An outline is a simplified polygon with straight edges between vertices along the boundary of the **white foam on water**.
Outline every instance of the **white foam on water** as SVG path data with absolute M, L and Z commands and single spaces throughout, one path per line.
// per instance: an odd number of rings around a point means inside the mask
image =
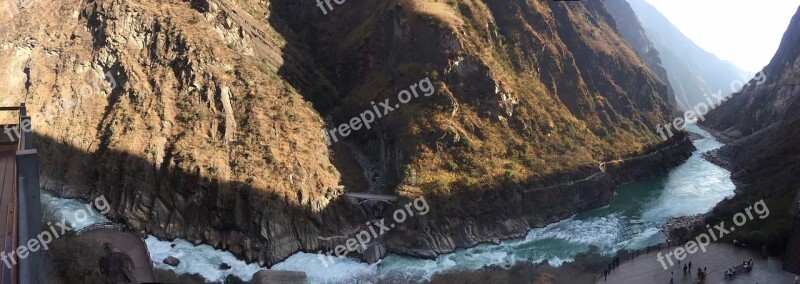
M 67 225 L 75 230 L 79 230 L 92 224 L 106 222 L 110 222 L 107 218 L 83 200 L 62 198 L 58 197 L 49 191 L 42 189 L 41 192 L 41 202 L 55 213 L 59 219 L 63 218 L 66 222 Z
M 624 248 L 642 248 L 664 238 L 660 226 L 669 218 L 704 213 L 710 210 L 716 203 L 732 195 L 735 188 L 729 172 L 701 158 L 702 153 L 721 147 L 723 144 L 712 138 L 710 134 L 694 125 L 688 125 L 687 130 L 700 134 L 707 138 L 693 141 L 698 150 L 685 163 L 670 171 L 660 195 L 647 203 L 637 217 L 631 218 L 613 213 L 603 216 L 587 218 L 583 220 L 573 217 L 544 227 L 531 230 L 524 239 L 505 241 L 498 245 L 480 245 L 474 248 L 459 250 L 454 253 L 440 256 L 435 260 L 423 260 L 391 255 L 386 258 L 381 268 L 381 273 L 400 271 L 427 279 L 434 274 L 454 269 L 479 269 L 486 266 L 527 261 L 536 263 L 546 260 L 552 265 L 557 266 L 572 260 L 576 254 L 587 250 L 589 245 L 598 247 L 603 254 L 610 255 Z M 595 210 L 609 209 L 608 205 Z
M 247 264 L 243 261 L 237 259 L 229 252 L 217 250 L 210 246 L 206 245 L 195 246 L 186 240 L 179 239 L 172 242 L 159 240 L 152 236 L 148 236 L 145 242 L 151 255 L 151 260 L 155 267 L 172 270 L 179 274 L 190 273 L 196 273 L 201 275 L 210 282 L 221 281 L 230 273 L 246 281 L 250 280 L 253 274 L 260 269 L 257 264 Z M 67 224 L 75 230 L 79 230 L 93 224 L 111 221 L 101 214 L 86 202 L 82 200 L 61 198 L 46 190 L 42 190 L 41 198 L 44 205 L 52 208 L 57 218 L 64 218 Z M 169 256 L 174 256 L 181 260 L 179 267 L 172 267 L 163 263 L 163 259 Z M 224 262 L 230 265 L 231 269 L 224 271 L 219 269 L 219 265 Z M 88 214 L 80 213 L 75 212 L 84 212 Z
M 656 200 L 652 201 L 643 215 L 644 219 L 664 221 L 670 218 L 705 213 L 712 209 L 720 201 L 734 195 L 735 186 L 731 179 L 730 172 L 702 158 L 701 154 L 724 146 L 705 131 L 693 124 L 687 126 L 687 130 L 701 134 L 707 138 L 695 141 L 697 151 L 684 163 L 670 172 L 662 195 Z
M 305 272 L 311 283 L 339 283 L 347 280 L 359 275 L 374 275 L 378 272 L 377 264 L 370 265 L 348 258 L 336 258 L 334 263 L 328 262 L 327 266 L 324 265 L 318 254 L 306 253 L 300 253 L 293 255 L 284 261 L 273 266 L 271 269 L 275 270 L 296 271 L 300 271 Z
M 261 269 L 257 263 L 250 264 L 238 259 L 231 253 L 226 251 L 218 250 L 208 245 L 195 245 L 183 239 L 178 239 L 174 241 L 162 241 L 153 236 L 148 236 L 145 241 L 153 263 L 155 267 L 166 270 L 172 270 L 179 274 L 198 274 L 212 282 L 221 282 L 230 274 L 234 275 L 245 281 L 251 281 L 252 275 Z M 163 263 L 163 260 L 170 256 L 180 259 L 180 263 L 176 268 Z M 225 263 L 232 267 L 227 270 L 220 270 L 220 264 Z
M 649 241 L 659 234 L 662 234 L 660 228 L 653 226 L 654 227 L 649 227 L 645 229 L 627 241 L 617 250 L 628 247 L 633 248 L 642 248 L 646 247 L 650 245 Z
M 559 222 L 554 225 L 546 227 L 541 233 L 536 234 L 536 229 L 530 231 L 537 236 L 533 240 L 549 238 L 563 240 L 570 243 L 591 245 L 595 245 L 602 248 L 611 247 L 618 242 L 618 237 L 623 229 L 622 221 L 616 215 L 612 214 L 607 216 L 592 218 L 585 220 L 576 220 L 572 217 L 564 221 Z
M 609 255 L 627 247 L 644 247 L 661 235 L 660 227 L 668 218 L 707 212 L 719 201 L 733 194 L 734 186 L 727 171 L 702 159 L 699 154 L 723 146 L 706 132 L 690 124 L 686 129 L 708 137 L 694 142 L 698 150 L 687 162 L 672 170 L 666 179 L 663 189 L 657 197 L 643 205 L 643 209 L 633 218 L 613 212 L 604 215 L 580 219 L 574 216 L 541 228 L 533 229 L 522 239 L 504 241 L 497 245 L 485 244 L 439 256 L 435 260 L 420 259 L 390 254 L 378 264 L 372 265 L 345 258 L 336 258 L 336 262 L 325 267 L 317 254 L 298 252 L 271 269 L 306 272 L 311 283 L 340 283 L 359 275 L 368 275 L 401 273 L 428 280 L 433 274 L 458 269 L 476 270 L 489 265 L 509 266 L 521 261 L 537 263 L 547 260 L 551 265 L 558 266 L 573 260 L 576 254 L 586 251 L 590 245 L 600 248 L 601 253 Z M 222 281 L 229 273 L 248 281 L 261 268 L 236 259 L 231 253 L 215 249 L 207 245 L 196 246 L 186 240 L 162 241 L 151 236 L 145 239 L 154 264 L 160 268 L 173 270 L 179 273 L 196 273 L 211 281 Z M 83 201 L 58 198 L 44 191 L 42 201 L 60 209 L 71 225 L 81 228 L 93 223 L 109 221 L 98 213 L 90 219 L 80 222 L 69 216 L 70 212 L 86 208 Z M 181 261 L 177 268 L 161 263 L 168 256 L 178 257 Z M 233 267 L 226 271 L 220 270 L 219 266 L 223 261 Z M 595 210 L 609 210 L 608 205 Z

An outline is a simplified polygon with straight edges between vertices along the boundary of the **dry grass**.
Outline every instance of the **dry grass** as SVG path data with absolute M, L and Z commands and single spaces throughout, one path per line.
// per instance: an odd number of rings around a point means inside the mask
M 451 28 L 460 27 L 465 23 L 454 5 L 455 1 L 437 0 L 402 0 L 401 3 L 408 6 L 413 14 L 429 16 L 446 24 Z
M 657 141 L 651 132 L 635 120 L 658 121 L 661 116 L 655 112 L 621 115 L 619 102 L 611 103 L 606 97 L 597 93 L 591 94 L 581 77 L 563 77 L 556 80 L 572 80 L 582 94 L 584 113 L 571 112 L 552 90 L 553 81 L 543 77 L 537 66 L 546 57 L 554 57 L 559 69 L 573 68 L 567 45 L 558 40 L 558 35 L 554 33 L 556 20 L 547 4 L 531 1 L 519 11 L 519 15 L 504 13 L 502 17 L 527 24 L 517 34 L 513 31 L 500 32 L 501 38 L 496 41 L 485 42 L 485 36 L 495 32 L 486 28 L 497 25 L 494 12 L 481 1 L 460 1 L 471 12 L 472 18 L 467 19 L 443 3 L 435 2 L 411 1 L 413 10 L 420 14 L 437 15 L 437 19 L 460 17 L 460 21 L 444 20 L 459 38 L 466 52 L 475 56 L 491 70 L 489 75 L 517 100 L 513 116 L 498 119 L 497 114 L 487 117 L 485 108 L 475 106 L 460 93 L 458 86 L 442 86 L 456 93 L 450 98 L 458 103 L 458 113 L 452 117 L 448 108 L 441 112 L 435 111 L 425 118 L 411 123 L 413 141 L 438 141 L 436 146 L 425 143 L 420 144 L 411 166 L 417 174 L 415 184 L 405 184 L 400 191 L 413 196 L 420 189 L 450 196 L 459 187 L 493 188 L 504 182 L 538 181 L 547 176 L 570 171 L 578 167 L 595 165 L 600 161 L 636 153 Z M 599 55 L 618 58 L 634 68 L 644 68 L 641 62 L 608 25 L 601 20 L 594 24 L 586 19 L 596 16 L 581 6 L 570 6 L 566 14 L 576 26 L 582 41 Z M 524 16 L 525 12 L 540 13 L 540 22 L 534 23 Z M 523 42 L 535 41 L 534 50 L 527 50 Z M 525 54 L 533 51 L 537 58 L 524 58 Z M 618 87 L 614 92 L 625 93 L 631 92 Z M 460 142 L 450 141 L 455 136 L 460 137 Z M 619 122 L 610 125 L 611 117 Z M 607 133 L 601 137 L 594 133 Z

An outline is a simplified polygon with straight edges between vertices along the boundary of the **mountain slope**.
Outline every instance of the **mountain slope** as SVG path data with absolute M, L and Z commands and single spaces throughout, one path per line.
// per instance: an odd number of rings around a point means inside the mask
M 791 227 L 792 207 L 800 186 L 800 143 L 800 58 L 800 8 L 792 19 L 779 48 L 769 65 L 764 68 L 765 80 L 764 84 L 751 84 L 709 114 L 703 126 L 717 130 L 715 134 L 732 141 L 711 156 L 734 171 L 733 179 L 737 182 L 737 197 L 723 202 L 712 212 L 712 218 L 726 218 L 741 211 L 741 204 L 751 204 L 761 199 L 765 200 L 771 212 L 769 218 L 750 224 L 743 230 L 737 229 L 733 237 L 754 244 L 766 244 L 774 252 L 782 253 Z
M 0 67 L 11 70 L 1 77 L 0 94 L 11 103 L 26 102 L 34 119 L 46 185 L 62 194 L 87 198 L 104 194 L 113 205 L 112 218 L 162 238 L 183 238 L 229 250 L 245 259 L 269 266 L 298 251 L 315 252 L 342 244 L 338 237 L 364 228 L 366 221 L 384 217 L 384 205 L 355 205 L 347 202 L 344 192 L 371 192 L 401 196 L 394 209 L 421 195 L 431 201 L 432 213 L 401 225 L 376 244 L 378 255 L 389 251 L 425 257 L 497 239 L 523 235 L 527 229 L 565 218 L 577 211 L 607 203 L 615 185 L 661 171 L 685 159 L 691 145 L 683 139 L 660 155 L 609 164 L 607 173 L 597 174 L 599 163 L 638 155 L 665 145 L 651 129 L 665 121 L 671 109 L 665 99 L 668 89 L 614 30 L 612 18 L 601 2 L 578 3 L 477 0 L 453 2 L 410 0 L 342 4 L 324 15 L 313 1 L 227 1 L 59 0 L 41 1 L 0 22 L 6 32 L 0 40 Z M 349 120 L 427 77 L 436 89 L 434 96 L 417 98 L 377 120 L 373 128 L 360 130 L 326 148 L 323 132 Z M 558 183 L 552 190 L 532 190 Z M 622 171 L 628 165 L 637 171 Z
M 626 41 L 630 44 L 652 72 L 657 75 L 659 79 L 667 85 L 668 91 L 666 100 L 673 106 L 677 106 L 677 101 L 666 71 L 664 68 L 660 55 L 648 37 L 643 27 L 636 14 L 626 0 L 605 0 L 604 2 L 609 12 L 614 18 L 617 29 Z
M 0 61 L 4 70 L 0 93 L 9 103 L 26 102 L 33 117 L 45 186 L 63 195 L 90 198 L 103 194 L 113 204 L 112 218 L 167 239 L 182 238 L 227 249 L 244 258 L 266 264 L 276 262 L 297 251 L 318 247 L 317 232 L 347 220 L 334 214 L 324 215 L 320 212 L 342 207 L 341 216 L 356 215 L 346 207 L 330 206 L 341 192 L 338 188 L 339 176 L 329 158 L 330 152 L 321 138 L 315 139 L 324 127 L 321 117 L 287 81 L 276 74 L 282 68 L 296 69 L 306 80 L 323 82 L 301 55 L 284 50 L 286 43 L 277 32 L 236 3 L 219 1 L 200 8 L 181 1 L 39 1 L 0 23 L 8 35 L 0 40 Z
M 661 60 L 669 76 L 669 81 L 676 95 L 678 103 L 682 105 L 684 109 L 692 107 L 705 100 L 704 94 L 709 94 L 721 91 L 723 96 L 732 93 L 731 83 L 735 81 L 744 81 L 750 78 L 744 78 L 745 72 L 739 69 L 729 62 L 721 60 L 714 55 L 702 49 L 684 35 L 664 16 L 651 5 L 644 0 L 627 0 L 631 7 L 636 13 L 644 28 L 648 37 L 660 54 Z
M 642 151 L 658 139 L 650 129 L 669 114 L 666 85 L 653 74 L 614 29 L 612 17 L 601 2 L 571 3 L 527 1 L 390 1 L 383 4 L 346 6 L 324 17 L 317 11 L 302 12 L 307 3 L 295 1 L 272 2 L 278 13 L 285 16 L 299 41 L 309 46 L 326 46 L 312 51 L 315 61 L 325 67 L 342 100 L 341 108 L 334 113 L 337 124 L 355 116 L 380 92 L 397 89 L 429 74 L 441 74 L 439 93 L 428 102 L 412 102 L 417 111 L 404 116 L 384 117 L 385 125 L 355 134 L 353 140 L 383 167 L 391 180 L 399 181 L 398 194 L 411 196 L 424 195 L 435 201 L 433 215 L 419 224 L 414 231 L 392 235 L 386 242 L 391 251 L 427 257 L 482 242 L 524 235 L 528 228 L 543 225 L 568 216 L 576 210 L 600 205 L 609 198 L 614 182 L 606 179 L 539 192 L 524 190 L 581 179 L 591 175 L 599 162 Z M 558 195 L 568 199 L 554 203 Z

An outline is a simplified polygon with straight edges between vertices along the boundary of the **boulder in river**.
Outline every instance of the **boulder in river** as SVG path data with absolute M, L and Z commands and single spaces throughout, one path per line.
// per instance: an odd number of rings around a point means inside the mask
M 223 262 L 223 263 L 220 264 L 219 267 L 220 270 L 226 270 L 231 269 L 231 266 L 228 264 Z
M 169 256 L 163 260 L 163 263 L 175 267 L 179 265 L 180 264 L 180 260 L 172 256 Z
M 706 217 L 703 213 L 699 215 L 685 216 L 670 219 L 662 226 L 662 230 L 667 236 L 669 242 L 685 242 L 689 240 L 697 230 L 701 231 Z
M 363 253 L 364 258 L 368 263 L 372 264 L 376 263 L 386 255 L 386 250 L 383 244 L 370 244 L 367 248 Z

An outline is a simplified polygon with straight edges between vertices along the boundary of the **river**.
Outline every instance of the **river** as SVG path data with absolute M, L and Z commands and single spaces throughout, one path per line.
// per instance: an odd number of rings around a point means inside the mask
M 529 261 L 537 263 L 546 260 L 554 266 L 573 259 L 576 254 L 587 251 L 591 245 L 598 247 L 603 254 L 611 255 L 622 249 L 635 249 L 645 247 L 666 240 L 660 228 L 670 218 L 708 212 L 718 202 L 733 195 L 735 187 L 730 178 L 730 172 L 702 159 L 701 154 L 723 146 L 706 132 L 693 125 L 688 125 L 687 130 L 704 135 L 704 139 L 693 141 L 698 150 L 684 163 L 663 176 L 622 186 L 609 205 L 579 213 L 569 218 L 542 228 L 533 229 L 522 239 L 504 241 L 499 244 L 485 244 L 440 256 L 433 261 L 390 254 L 378 264 L 369 265 L 350 259 L 342 259 L 327 267 L 323 266 L 316 254 L 297 253 L 271 269 L 305 271 L 312 283 L 336 283 L 358 274 L 405 273 L 424 280 L 435 273 L 454 269 L 477 269 L 489 265 L 510 265 L 519 261 Z M 216 250 L 207 245 L 195 246 L 184 240 L 162 241 L 150 236 L 145 240 L 155 265 L 160 268 L 175 270 L 180 273 L 198 273 L 210 281 L 220 281 L 230 273 L 248 281 L 259 268 L 255 263 L 248 265 L 227 252 Z M 85 208 L 81 201 L 58 198 L 45 192 L 42 202 L 54 204 L 64 212 L 73 212 L 72 207 Z M 76 224 L 68 218 L 68 223 L 79 228 L 92 223 L 106 221 L 99 213 L 95 219 Z M 181 259 L 181 264 L 174 268 L 160 262 L 171 255 Z M 224 271 L 217 269 L 222 262 L 232 265 L 232 269 Z

